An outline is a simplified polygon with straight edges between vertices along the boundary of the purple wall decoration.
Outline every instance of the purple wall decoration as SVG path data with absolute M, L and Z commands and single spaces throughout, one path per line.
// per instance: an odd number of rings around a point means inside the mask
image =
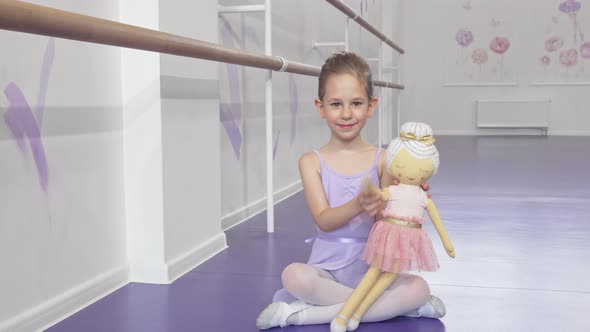
M 455 38 L 458 44 L 462 47 L 468 47 L 473 41 L 474 40 L 473 33 L 469 30 L 464 29 L 460 29 L 456 34 Z
M 39 178 L 40 185 L 46 193 L 48 189 L 48 168 L 41 133 L 43 114 L 50 73 L 52 68 L 55 50 L 54 39 L 50 38 L 47 44 L 42 64 L 39 82 L 39 90 L 34 114 L 24 94 L 16 83 L 11 82 L 4 88 L 4 93 L 9 103 L 9 106 L 4 114 L 4 120 L 12 135 L 19 149 L 25 158 L 25 138 L 28 139 L 30 148 L 35 162 Z
M 559 5 L 559 10 L 564 13 L 568 15 L 572 21 L 573 25 L 574 34 L 573 35 L 573 43 L 577 45 L 577 38 L 579 33 L 582 42 L 584 41 L 584 37 L 581 28 L 578 23 L 576 14 L 581 8 L 581 3 L 577 1 L 573 0 L 566 0 Z
M 237 65 L 230 64 L 226 64 L 227 77 L 230 93 L 230 100 L 229 104 L 220 104 L 220 120 L 228 136 L 233 148 L 237 160 L 240 160 L 240 153 L 242 142 L 241 124 L 242 112 L 242 102 L 240 92 L 240 84 Z M 230 32 L 230 28 L 228 23 L 222 20 L 222 42 L 224 46 L 236 48 L 232 39 Z

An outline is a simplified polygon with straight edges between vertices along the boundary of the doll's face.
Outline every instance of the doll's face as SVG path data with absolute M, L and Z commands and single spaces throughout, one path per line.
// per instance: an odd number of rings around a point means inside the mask
M 418 186 L 431 177 L 434 172 L 434 163 L 432 158 L 422 159 L 417 159 L 413 157 L 402 147 L 392 162 L 389 169 L 390 173 L 403 184 L 414 185 Z

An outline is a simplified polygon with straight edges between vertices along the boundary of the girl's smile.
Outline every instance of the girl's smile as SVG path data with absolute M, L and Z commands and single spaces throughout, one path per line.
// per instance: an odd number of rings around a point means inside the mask
M 337 124 L 337 126 L 343 129 L 351 129 L 357 124 Z

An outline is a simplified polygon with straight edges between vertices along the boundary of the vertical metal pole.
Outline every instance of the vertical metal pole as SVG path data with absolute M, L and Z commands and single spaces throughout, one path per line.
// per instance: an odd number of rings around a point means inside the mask
M 382 140 L 382 113 L 381 115 L 382 107 L 381 108 L 382 100 L 382 88 L 379 88 L 378 97 L 378 105 L 377 109 L 378 115 L 378 146 L 380 149 L 383 145 Z M 382 81 L 382 41 L 379 41 L 379 46 L 378 50 L 379 54 L 378 59 L 378 80 Z
M 272 70 L 268 70 L 267 73 L 265 88 L 265 96 L 266 100 L 265 104 L 266 136 L 266 157 L 267 189 L 267 233 L 274 233 L 274 202 L 273 179 L 273 128 L 272 105 L 273 100 L 272 95 Z M 265 0 L 265 55 L 272 55 L 272 36 L 271 7 L 271 0 Z
M 396 122 L 397 120 L 396 126 L 397 130 L 396 132 L 396 136 L 399 136 L 399 133 L 401 125 L 400 121 L 401 115 L 401 90 L 398 90 L 397 101 L 397 108 L 396 113 L 397 117 Z M 396 72 L 396 83 L 400 83 L 401 81 L 401 56 L 399 53 L 397 56 L 398 61 L 396 67 L 397 67 Z
M 345 24 L 344 37 L 344 50 L 348 52 L 350 48 L 349 45 L 349 17 L 347 17 L 346 20 Z

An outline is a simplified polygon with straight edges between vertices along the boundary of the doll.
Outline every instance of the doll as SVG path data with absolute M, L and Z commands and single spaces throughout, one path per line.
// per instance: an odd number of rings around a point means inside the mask
M 363 258 L 371 266 L 331 324 L 331 332 L 352 331 L 356 329 L 362 317 L 387 288 L 393 283 L 400 272 L 416 270 L 423 271 L 437 271 L 439 264 L 430 239 L 422 227 L 425 220 L 424 211 L 426 210 L 441 239 L 443 246 L 450 257 L 455 257 L 453 245 L 449 239 L 436 207 L 420 186 L 437 171 L 439 164 L 438 152 L 435 146 L 431 128 L 423 123 L 409 122 L 402 125 L 399 137 L 393 140 L 387 149 L 386 170 L 399 181 L 399 185 L 393 185 L 381 190 L 366 182 L 363 189 L 366 192 L 373 192 L 388 203 L 382 213 L 383 218 L 374 224 L 368 239 Z

